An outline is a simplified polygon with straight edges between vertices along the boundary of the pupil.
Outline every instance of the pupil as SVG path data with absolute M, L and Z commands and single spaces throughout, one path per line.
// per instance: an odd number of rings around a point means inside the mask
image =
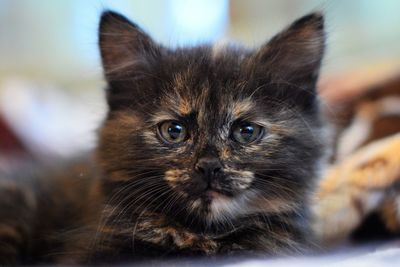
M 254 132 L 254 128 L 252 126 L 248 125 L 249 126 L 245 126 L 241 128 L 240 127 L 240 132 L 241 136 L 245 139 L 250 139 L 252 136 Z
M 175 140 L 176 139 L 179 137 L 182 131 L 182 126 L 176 123 L 171 123 L 171 124 L 168 128 L 168 133 L 171 138 Z

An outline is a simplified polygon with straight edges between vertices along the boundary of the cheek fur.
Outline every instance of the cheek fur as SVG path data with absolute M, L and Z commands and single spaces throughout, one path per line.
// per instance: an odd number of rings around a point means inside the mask
M 243 190 L 248 189 L 251 185 L 254 179 L 254 173 L 250 171 L 242 171 L 236 170 L 232 168 L 227 167 L 224 171 L 229 177 L 228 182 L 229 180 L 233 188 L 239 190 Z
M 187 170 L 179 169 L 169 169 L 171 170 L 167 170 L 164 174 L 164 180 L 170 185 L 174 188 L 179 185 L 186 183 L 190 181 L 190 176 Z
M 143 130 L 140 134 L 145 142 L 151 146 L 156 147 L 160 147 L 160 141 L 157 136 L 156 131 L 157 130 L 151 129 L 145 129 L 147 130 Z

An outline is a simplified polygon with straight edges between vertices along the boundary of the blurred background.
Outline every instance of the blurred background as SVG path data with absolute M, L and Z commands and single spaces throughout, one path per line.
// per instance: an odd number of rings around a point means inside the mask
M 295 19 L 310 12 L 321 10 L 325 13 L 327 30 L 329 35 L 327 52 L 322 72 L 321 85 L 328 96 L 339 89 L 354 90 L 394 76 L 400 72 L 400 0 L 354 0 L 350 1 L 340 0 L 331 1 L 313 0 L 230 0 L 121 0 L 117 1 L 97 0 L 0 0 L 0 152 L 4 159 L 19 153 L 35 154 L 44 157 L 67 157 L 91 148 L 95 143 L 95 131 L 106 111 L 103 96 L 104 84 L 97 45 L 97 25 L 102 10 L 111 9 L 122 13 L 140 25 L 158 41 L 168 46 L 187 45 L 214 42 L 236 42 L 252 47 L 260 45 Z

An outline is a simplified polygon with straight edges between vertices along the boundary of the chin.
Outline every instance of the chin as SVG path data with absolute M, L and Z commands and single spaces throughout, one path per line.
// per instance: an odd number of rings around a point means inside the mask
M 203 219 L 204 217 L 207 224 L 212 224 L 216 223 L 218 224 L 235 220 L 249 213 L 249 204 L 254 194 L 250 192 L 243 192 L 233 195 L 229 195 L 213 191 L 209 192 L 206 192 L 206 196 L 193 201 L 199 210 L 203 211 Z

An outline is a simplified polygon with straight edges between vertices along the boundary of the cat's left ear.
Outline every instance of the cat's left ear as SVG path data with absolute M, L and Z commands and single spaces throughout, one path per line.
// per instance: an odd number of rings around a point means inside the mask
M 268 74 L 269 78 L 274 82 L 283 85 L 291 85 L 299 90 L 291 90 L 292 95 L 298 96 L 302 92 L 307 94 L 301 96 L 304 98 L 315 96 L 315 88 L 325 48 L 325 41 L 324 22 L 323 15 L 319 13 L 314 13 L 303 17 L 291 24 L 288 28 L 277 35 L 259 49 L 254 56 L 258 70 L 260 75 Z
M 113 11 L 104 11 L 101 17 L 99 28 L 99 44 L 104 71 L 106 77 L 109 81 L 115 78 L 122 78 L 119 76 L 129 76 L 131 77 L 146 70 L 154 59 L 158 56 L 159 48 L 149 35 L 144 32 L 140 27 L 123 16 Z

